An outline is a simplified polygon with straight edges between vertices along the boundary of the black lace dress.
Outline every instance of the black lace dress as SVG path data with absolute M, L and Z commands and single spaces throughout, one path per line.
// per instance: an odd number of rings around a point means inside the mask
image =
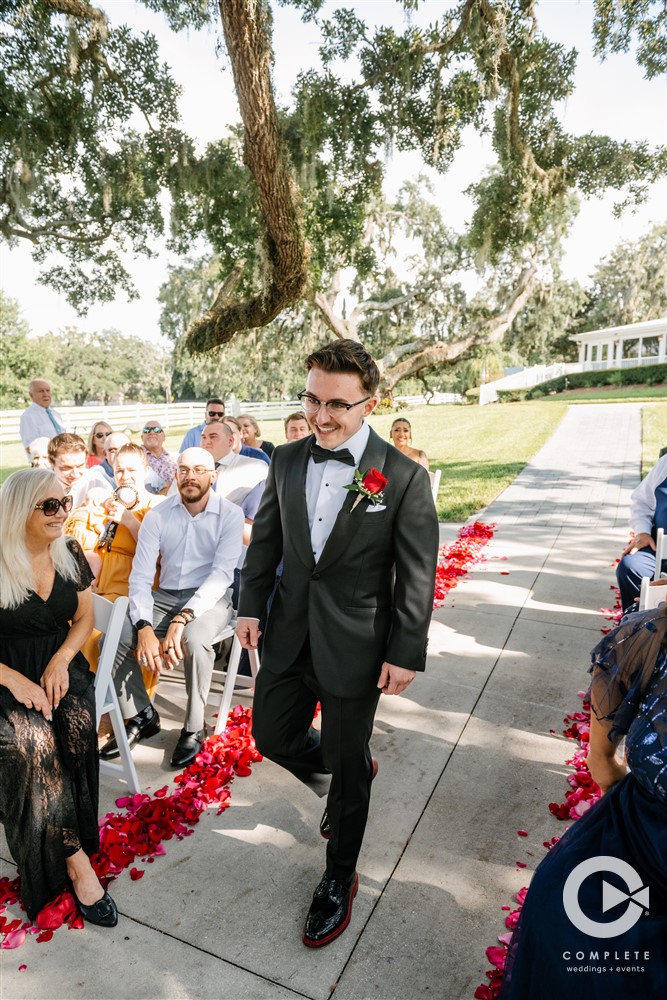
M 53 722 L 48 722 L 40 712 L 28 709 L 17 701 L 6 687 L 0 685 L 0 820 L 4 824 L 8 844 L 21 876 L 21 894 L 28 915 L 32 920 L 43 906 L 62 889 L 67 877 L 66 859 L 82 847 L 89 855 L 99 848 L 98 821 L 99 775 L 93 676 L 84 657 L 79 652 L 69 664 L 69 690 L 53 714 Z M 0 608 L 0 661 L 38 684 L 48 663 L 64 641 L 77 608 L 77 592 L 90 586 L 93 577 L 78 542 L 68 541 L 80 567 L 78 582 L 66 581 L 56 573 L 50 596 L 45 601 L 33 592 L 17 609 Z

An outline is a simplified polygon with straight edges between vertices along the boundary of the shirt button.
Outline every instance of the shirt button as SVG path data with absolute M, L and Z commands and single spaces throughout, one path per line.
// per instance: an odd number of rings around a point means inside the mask
M 317 519 L 321 522 L 322 520 L 321 516 L 320 518 Z
M 320 573 L 314 573 L 312 577 L 313 580 L 319 580 L 321 575 Z

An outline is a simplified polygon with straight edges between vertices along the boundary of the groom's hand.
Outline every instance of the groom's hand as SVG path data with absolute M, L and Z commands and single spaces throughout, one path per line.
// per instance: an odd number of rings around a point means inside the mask
M 253 618 L 240 618 L 237 620 L 236 635 L 242 647 L 248 650 L 256 650 L 258 647 L 258 641 L 261 634 L 258 620 Z
M 381 673 L 377 685 L 385 695 L 399 695 L 405 690 L 415 677 L 415 671 L 408 670 L 384 661 L 381 669 Z

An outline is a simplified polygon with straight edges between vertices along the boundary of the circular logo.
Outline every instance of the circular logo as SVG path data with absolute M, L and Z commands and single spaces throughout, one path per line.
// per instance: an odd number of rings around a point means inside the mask
M 642 915 L 644 908 L 648 908 L 648 887 L 644 888 L 640 877 L 632 866 L 620 859 L 610 856 L 598 856 L 580 863 L 571 873 L 566 880 L 563 891 L 563 903 L 566 914 L 573 925 L 582 932 L 597 938 L 609 938 L 619 936 L 632 928 Z M 621 903 L 627 901 L 627 907 L 621 916 L 611 922 L 598 922 L 590 918 L 581 910 L 578 899 L 580 887 L 586 878 L 597 872 L 612 872 L 621 878 L 627 886 L 628 892 L 624 892 L 604 881 L 602 885 L 602 913 L 606 912 Z

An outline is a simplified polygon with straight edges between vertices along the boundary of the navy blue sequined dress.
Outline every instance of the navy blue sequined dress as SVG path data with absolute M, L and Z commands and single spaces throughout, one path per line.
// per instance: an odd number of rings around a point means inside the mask
M 610 738 L 618 744 L 624 735 L 630 773 L 613 787 L 568 830 L 535 871 L 510 947 L 499 1000 L 571 1000 L 599 998 L 606 1000 L 628 1000 L 667 997 L 667 607 L 630 615 L 594 649 L 590 700 L 598 718 L 612 720 Z M 575 893 L 568 893 L 571 914 L 586 930 L 578 928 L 566 915 L 563 892 L 568 877 L 581 863 L 602 857 L 630 864 L 639 877 L 633 886 L 611 870 L 615 862 L 599 862 L 601 870 L 584 877 Z M 613 922 L 621 932 L 612 934 L 604 928 Z M 579 911 L 595 923 L 586 925 L 578 915 Z

